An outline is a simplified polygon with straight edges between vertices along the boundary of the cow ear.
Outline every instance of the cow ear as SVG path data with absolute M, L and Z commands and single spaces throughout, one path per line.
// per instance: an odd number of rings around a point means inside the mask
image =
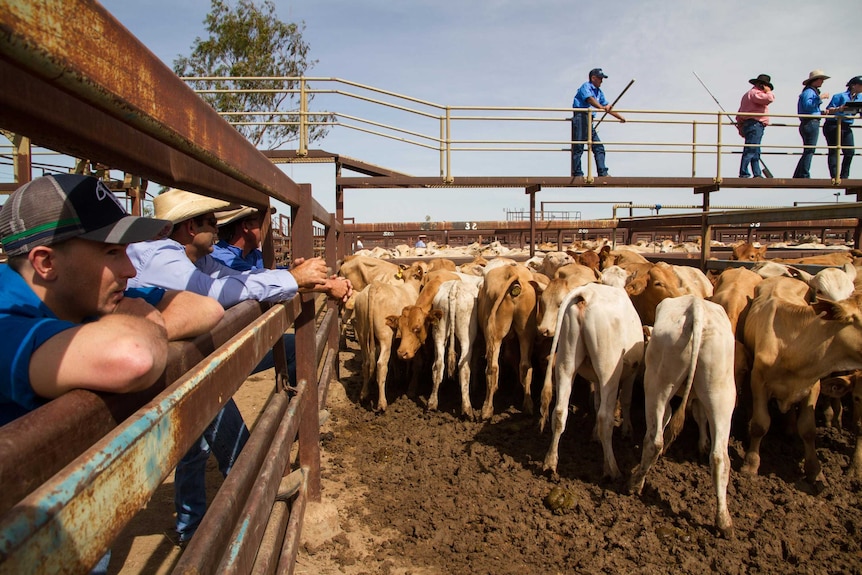
M 809 283 L 813 277 L 812 275 L 805 271 L 791 266 L 787 266 L 787 272 L 789 276 L 800 280 L 806 282 L 804 283 Z
M 848 277 L 851 281 L 855 281 L 857 274 L 857 270 L 855 266 L 851 263 L 845 263 L 843 268 Z
M 639 295 L 643 293 L 646 287 L 646 277 L 632 277 L 630 281 L 626 284 L 625 289 L 629 296 L 634 296 Z
M 442 318 L 443 314 L 442 310 L 436 309 L 432 309 L 430 313 L 425 317 L 431 324 L 436 325 L 439 321 Z
M 812 307 L 822 319 L 829 321 L 837 321 L 845 323 L 851 323 L 854 319 L 859 319 L 860 313 L 858 303 L 855 299 L 841 301 L 837 302 L 826 299 L 817 298 L 812 305 Z M 849 300 L 853 305 L 847 305 Z
M 397 316 L 391 315 L 386 317 L 386 325 L 395 330 L 397 330 L 398 326 L 398 324 L 399 316 Z
M 534 289 L 536 293 L 537 297 L 541 295 L 548 284 L 538 282 L 532 279 L 529 283 Z
M 603 255 L 606 254 L 608 254 L 611 250 L 610 246 L 609 245 L 605 245 L 600 249 L 599 253 Z

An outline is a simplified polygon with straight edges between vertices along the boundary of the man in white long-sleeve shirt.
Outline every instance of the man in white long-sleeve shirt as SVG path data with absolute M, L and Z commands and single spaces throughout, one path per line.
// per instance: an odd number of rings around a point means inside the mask
M 154 198 L 155 211 L 159 218 L 172 221 L 174 227 L 169 238 L 143 243 L 127 251 L 137 273 L 128 287 L 154 286 L 169 289 L 183 289 L 214 298 L 226 308 L 248 299 L 266 302 L 284 301 L 293 297 L 300 291 L 319 291 L 339 300 L 346 300 L 352 293 L 350 281 L 327 275 L 327 266 L 322 258 L 295 261 L 292 270 L 259 270 L 237 271 L 217 261 L 210 255 L 217 237 L 217 220 L 215 212 L 237 207 L 226 202 L 176 189 L 172 189 Z M 177 466 L 175 477 L 175 502 L 177 513 L 177 531 L 180 544 L 186 544 L 197 528 L 207 507 L 204 479 L 206 461 L 211 450 L 215 454 L 223 475 L 228 473 L 248 438 L 248 431 L 233 400 L 229 400 L 198 441 L 186 454 Z M 295 382 L 295 352 L 292 336 L 285 336 L 289 376 Z M 273 366 L 271 352 L 254 370 L 259 371 Z

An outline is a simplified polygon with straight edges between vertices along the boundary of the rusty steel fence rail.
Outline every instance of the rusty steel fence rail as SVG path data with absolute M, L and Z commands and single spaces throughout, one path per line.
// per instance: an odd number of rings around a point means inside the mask
M 264 306 L 250 301 L 230 309 L 215 330 L 192 341 L 171 345 L 169 364 L 161 382 L 145 392 L 123 396 L 75 390 L 0 429 L 0 573 L 87 573 L 141 508 L 269 348 L 275 352 L 277 384 L 251 437 L 183 558 L 183 567 L 198 572 L 250 572 L 260 561 L 289 570 L 294 562 L 305 503 L 320 499 L 319 424 L 329 378 L 334 377 L 338 343 L 337 304 L 328 301 L 319 309 L 313 296 L 301 294 L 288 303 Z M 329 266 L 336 268 L 343 226 L 312 198 L 310 185 L 292 182 L 97 3 L 79 0 L 0 1 L 0 129 L 14 136 L 16 183 L 2 185 L 6 192 L 31 178 L 30 140 L 43 148 L 127 173 L 135 183 L 146 180 L 264 209 L 274 198 L 290 205 L 290 250 L 294 257 L 310 257 L 321 243 Z M 293 325 L 296 334 L 297 386 L 288 388 L 282 334 Z M 270 222 L 264 223 L 264 259 L 269 265 L 275 259 Z M 292 444 L 299 443 L 295 461 L 290 460 Z
M 438 152 L 442 182 L 453 183 L 452 157 L 454 153 L 481 152 L 522 152 L 569 153 L 573 143 L 586 145 L 588 158 L 585 180 L 594 180 L 591 156 L 592 134 L 589 130 L 585 141 L 561 138 L 560 124 L 569 124 L 573 113 L 588 111 L 583 109 L 560 107 L 494 106 L 462 106 L 441 104 L 335 77 L 232 77 L 198 76 L 182 78 L 204 97 L 220 94 L 278 93 L 293 95 L 299 99 L 298 108 L 289 110 L 226 112 L 221 114 L 235 126 L 291 125 L 299 131 L 298 156 L 308 154 L 309 131 L 316 127 L 337 127 Z M 723 156 L 740 153 L 747 145 L 738 138 L 736 126 L 725 111 L 681 110 L 649 110 L 614 108 L 627 117 L 627 124 L 646 128 L 635 131 L 642 139 L 611 140 L 603 139 L 601 143 L 616 154 L 676 154 L 690 157 L 690 177 L 697 177 L 697 160 L 705 158 L 715 167 L 708 175 L 720 183 Z M 802 148 L 812 148 L 824 154 L 829 150 L 858 149 L 862 146 L 848 146 L 839 139 L 836 145 L 801 146 L 796 135 L 799 120 L 816 116 L 793 114 L 768 114 L 773 128 L 792 128 L 792 143 L 761 143 L 764 154 L 787 155 L 799 154 Z M 309 100 L 316 96 L 328 96 L 332 106 L 322 111 L 309 111 Z M 517 122 L 519 132 L 529 132 L 533 137 L 507 138 L 499 135 L 508 133 L 502 126 Z M 284 88 L 253 87 L 255 83 L 270 85 L 280 81 L 286 84 Z M 662 129 L 669 139 L 660 140 L 655 137 L 655 129 Z M 213 88 L 200 86 L 215 83 L 234 87 Z M 391 120 L 392 113 L 404 113 L 396 123 Z M 265 116 L 265 120 L 247 120 L 255 116 Z M 605 117 L 603 121 L 618 122 L 613 117 Z M 486 130 L 476 129 L 476 125 L 490 126 Z M 837 177 L 832 183 L 841 185 Z

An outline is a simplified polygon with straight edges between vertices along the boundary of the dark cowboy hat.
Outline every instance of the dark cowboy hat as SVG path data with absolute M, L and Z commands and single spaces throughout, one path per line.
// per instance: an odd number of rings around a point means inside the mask
M 768 86 L 771 90 L 775 90 L 771 82 L 771 77 L 766 74 L 761 74 L 756 77 L 758 78 L 750 79 L 749 82 L 753 85 L 757 85 L 762 84 Z

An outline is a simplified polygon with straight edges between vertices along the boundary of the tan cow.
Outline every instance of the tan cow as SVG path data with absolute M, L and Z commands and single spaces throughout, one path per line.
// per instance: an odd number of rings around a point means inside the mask
M 853 264 L 854 258 L 853 254 L 848 251 L 842 251 L 826 254 L 797 258 L 773 258 L 769 261 L 788 264 L 802 264 L 832 266 L 842 266 L 847 263 Z
M 625 264 L 648 263 L 648 260 L 639 253 L 631 249 L 622 248 L 615 250 L 611 250 L 610 246 L 606 245 L 599 251 L 600 265 L 600 269 L 604 269 L 613 265 L 618 265 L 625 268 Z
M 764 280 L 758 287 L 744 326 L 745 344 L 754 356 L 751 377 L 753 412 L 749 428 L 750 441 L 742 471 L 749 474 L 757 474 L 760 464 L 759 444 L 771 425 L 767 404 L 771 398 L 777 399 L 779 411 L 785 413 L 794 405 L 799 405 L 797 426 L 805 448 L 805 471 L 808 480 L 819 485 L 824 479 L 814 446 L 815 431 L 814 410 L 820 391 L 820 380 L 833 372 L 862 368 L 862 294 L 857 293 L 846 300 L 835 302 L 820 300 L 813 304 L 806 302 L 807 285 L 792 278 L 777 277 Z
M 751 301 L 754 297 L 756 287 L 763 279 L 760 275 L 743 267 L 737 268 L 727 268 L 720 274 L 716 282 L 713 295 L 709 299 L 713 302 L 719 304 L 724 308 L 730 321 L 733 333 L 741 341 L 743 337 L 740 321 L 742 319 L 744 324 L 744 315 L 747 311 Z
M 460 279 L 458 273 L 445 270 L 439 270 L 422 275 L 421 289 L 417 298 L 410 304 L 399 310 L 396 325 L 400 338 L 400 343 L 396 352 L 399 358 L 406 360 L 412 360 L 425 343 L 432 323 L 440 317 L 431 317 L 433 301 L 441 284 L 447 281 Z
M 550 281 L 545 289 L 541 291 L 539 302 L 538 324 L 538 333 L 545 337 L 554 337 L 558 312 L 562 301 L 568 293 L 577 287 L 598 281 L 602 278 L 596 271 L 580 264 L 574 263 L 559 268 L 556 276 Z
M 731 260 L 742 261 L 764 261 L 767 247 L 758 243 L 743 242 L 732 247 L 732 251 Z
M 530 385 L 532 378 L 532 365 L 531 360 L 536 331 L 536 309 L 537 297 L 531 273 L 524 265 L 501 265 L 486 272 L 484 282 L 478 296 L 479 320 L 486 342 L 486 396 L 481 415 L 483 419 L 490 419 L 494 413 L 493 400 L 498 386 L 499 374 L 499 358 L 504 339 L 512 335 L 516 338 L 519 346 L 519 379 L 524 391 L 523 410 L 530 415 L 533 411 Z
M 699 268 L 683 265 L 671 265 L 664 262 L 660 262 L 655 265 L 669 265 L 679 280 L 679 285 L 684 294 L 690 294 L 705 299 L 712 296 L 714 289 L 712 284 L 707 277 Z
M 699 450 L 706 454 L 710 435 L 712 439 L 709 461 L 716 497 L 715 524 L 722 534 L 728 536 L 732 534 L 732 522 L 727 508 L 726 495 L 730 469 L 728 447 L 732 416 L 736 398 L 734 378 L 734 337 L 726 314 L 721 306 L 692 295 L 663 300 L 658 306 L 650 340 L 646 350 L 644 388 L 647 431 L 644 438 L 641 462 L 631 477 L 630 492 L 641 493 L 647 472 L 682 429 L 687 405 L 691 405 L 700 426 Z M 682 402 L 672 417 L 668 417 L 671 399 L 678 394 L 682 396 Z
M 363 383 L 360 399 L 364 401 L 370 395 L 370 380 L 376 375 L 379 393 L 377 407 L 378 411 L 385 411 L 387 407 L 385 387 L 393 343 L 396 336 L 397 320 L 405 306 L 411 305 L 418 299 L 421 274 L 416 271 L 399 284 L 392 284 L 375 281 L 357 294 L 355 300 L 355 327 L 357 338 L 363 353 L 362 379 Z
M 451 259 L 438 257 L 428 260 L 428 272 L 431 272 L 441 270 L 446 270 L 454 272 L 457 271 L 457 267 L 455 263 Z
M 804 281 L 810 288 L 808 296 L 809 301 L 814 301 L 817 297 L 834 301 L 838 301 L 848 298 L 855 290 L 856 269 L 851 263 L 845 263 L 842 268 L 825 268 L 813 275 L 800 269 L 790 266 L 788 270 L 791 276 Z
M 566 253 L 573 258 L 575 262 L 600 272 L 600 261 L 599 254 L 593 250 L 586 250 L 580 253 L 572 250 L 567 250 Z
M 679 286 L 679 279 L 669 265 L 656 265 L 647 263 L 621 265 L 629 274 L 625 288 L 644 326 L 654 325 L 655 317 L 655 309 L 660 302 L 669 297 L 678 297 L 685 294 Z

